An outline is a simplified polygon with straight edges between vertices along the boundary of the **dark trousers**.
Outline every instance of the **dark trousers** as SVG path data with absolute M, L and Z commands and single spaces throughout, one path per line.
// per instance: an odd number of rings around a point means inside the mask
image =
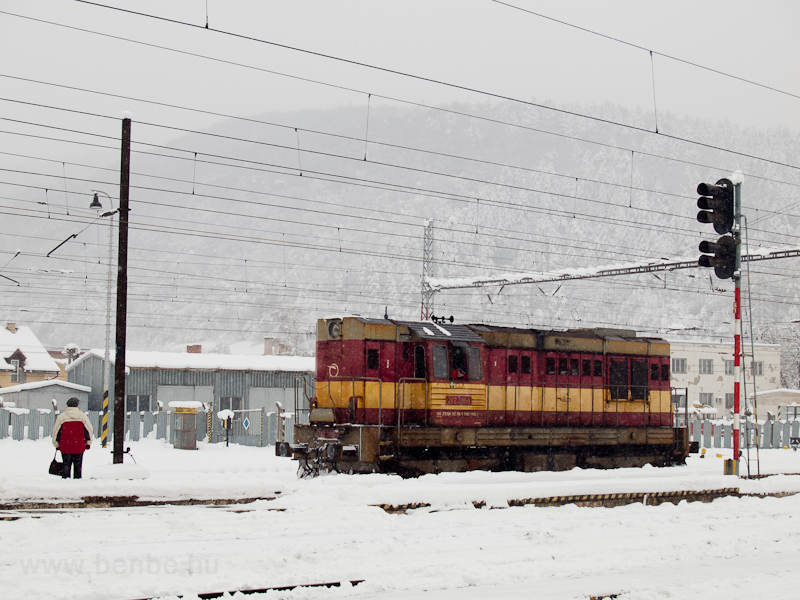
M 75 454 L 67 454 L 62 452 L 63 466 L 62 478 L 69 478 L 71 469 L 74 464 L 73 475 L 73 479 L 80 479 L 82 476 L 82 465 L 83 453 Z

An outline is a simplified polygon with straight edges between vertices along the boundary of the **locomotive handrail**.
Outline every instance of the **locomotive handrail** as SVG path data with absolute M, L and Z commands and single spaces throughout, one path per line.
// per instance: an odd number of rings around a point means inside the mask
M 382 427 L 382 380 L 378 377 L 343 377 L 336 376 L 334 377 L 329 377 L 328 380 L 340 380 L 344 382 L 349 381 L 353 381 L 353 397 L 355 397 L 355 389 L 354 387 L 355 381 L 377 381 L 379 385 L 379 402 L 378 425 Z M 335 403 L 330 393 L 330 388 L 328 385 L 328 394 L 332 404 L 335 408 Z M 366 396 L 364 400 L 366 409 Z
M 428 383 L 427 378 L 409 377 L 398 378 L 398 386 L 404 385 L 410 381 L 416 381 L 425 383 L 425 391 L 426 423 L 427 425 L 428 389 Z M 398 389 L 398 414 L 397 418 L 398 442 L 400 441 L 401 429 L 400 430 L 403 410 L 405 402 L 405 388 L 403 388 L 402 395 L 403 400 L 401 406 L 400 401 L 400 392 Z
M 307 389 L 309 382 L 313 387 L 315 380 L 313 377 L 311 382 L 308 381 L 305 376 L 297 375 L 294 378 L 294 413 L 298 415 L 301 413 L 308 413 L 310 416 L 310 401 L 311 399 L 308 394 Z M 309 408 L 298 408 L 298 393 L 301 385 L 302 385 L 302 391 L 308 404 Z
M 671 406 L 672 426 L 676 428 L 687 428 L 689 423 L 689 411 L 688 388 L 676 388 L 670 387 L 671 402 L 674 396 L 676 396 L 676 392 L 683 391 L 684 403 L 683 426 L 680 426 L 677 421 L 678 411 L 673 410 Z

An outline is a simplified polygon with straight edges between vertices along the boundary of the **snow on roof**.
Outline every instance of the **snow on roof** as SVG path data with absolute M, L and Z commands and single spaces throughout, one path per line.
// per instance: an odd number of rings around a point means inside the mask
M 315 372 L 315 357 L 239 355 L 221 354 L 174 353 L 169 352 L 147 351 L 127 351 L 126 356 L 126 368 L 151 368 L 181 370 L 240 371 Z M 103 360 L 105 354 L 103 350 L 91 349 L 67 367 L 68 371 L 84 360 L 89 356 L 95 356 Z M 113 355 L 110 362 L 114 362 Z
M 689 409 L 689 411 L 695 414 L 706 415 L 716 415 L 717 411 L 716 409 L 706 405 L 700 406 L 695 405 L 695 406 Z
M 25 356 L 24 372 L 37 372 L 56 373 L 60 372 L 59 366 L 47 351 L 29 327 L 23 326 L 18 326 L 13 333 L 6 327 L 0 327 L 0 370 L 6 371 L 11 369 L 10 364 L 7 360 L 18 350 Z
M 765 396 L 774 395 L 800 396 L 800 390 L 795 389 L 779 388 L 774 389 L 764 390 L 757 390 L 757 396 L 760 398 Z M 749 397 L 752 398 L 753 394 L 751 393 Z
M 667 335 L 666 337 L 670 344 L 676 345 L 697 346 L 719 346 L 727 348 L 733 346 L 734 342 L 733 338 L 722 340 L 721 338 L 711 339 L 685 339 L 675 335 Z M 763 349 L 775 349 L 780 348 L 780 344 L 775 344 L 756 342 L 753 344 L 756 348 Z M 748 341 L 747 348 L 749 349 L 750 344 Z
M 168 404 L 170 408 L 199 409 L 197 410 L 203 409 L 203 403 L 198 401 L 170 401 Z
M 50 380 L 28 383 L 5 387 L 1 388 L 3 393 L 10 393 L 55 386 L 59 386 L 77 391 L 88 392 L 92 392 L 90 387 L 81 385 L 58 379 L 52 379 Z

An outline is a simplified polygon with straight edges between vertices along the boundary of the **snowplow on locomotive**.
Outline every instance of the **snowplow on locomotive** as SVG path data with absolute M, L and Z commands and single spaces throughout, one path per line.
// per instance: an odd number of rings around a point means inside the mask
M 310 475 L 326 469 L 350 472 L 396 472 L 406 476 L 447 471 L 486 470 L 565 470 L 576 466 L 602 468 L 683 463 L 688 453 L 688 431 L 677 426 L 670 388 L 669 345 L 664 339 L 638 337 L 634 331 L 602 328 L 559 331 L 548 331 L 492 326 L 345 317 L 317 321 L 315 397 L 311 399 L 307 419 L 297 419 L 293 444 L 279 444 L 276 452 L 299 459 L 302 471 Z

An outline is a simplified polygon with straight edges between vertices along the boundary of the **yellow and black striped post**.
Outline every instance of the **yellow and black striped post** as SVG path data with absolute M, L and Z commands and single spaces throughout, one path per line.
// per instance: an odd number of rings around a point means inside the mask
M 103 396 L 102 413 L 101 420 L 102 418 L 101 427 L 101 445 L 104 449 L 107 445 L 108 439 L 108 417 L 109 399 L 109 395 L 108 390 L 104 390 Z
M 285 415 L 282 403 L 276 401 L 276 406 L 278 410 L 279 427 L 278 432 L 278 442 L 284 442 L 286 438 L 285 437 Z

